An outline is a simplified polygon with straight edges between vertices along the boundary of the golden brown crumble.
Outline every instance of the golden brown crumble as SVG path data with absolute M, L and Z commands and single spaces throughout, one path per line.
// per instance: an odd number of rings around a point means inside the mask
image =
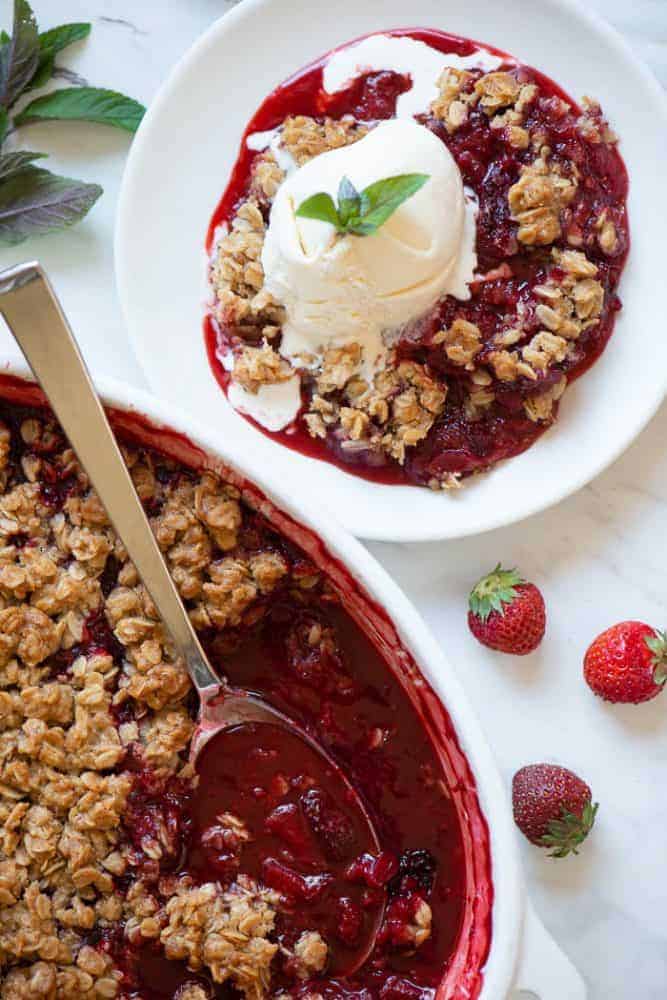
M 251 1000 L 261 1000 L 269 987 L 271 962 L 279 947 L 267 938 L 274 926 L 277 897 L 275 893 L 261 889 L 249 877 L 239 876 L 239 880 L 224 892 L 216 882 L 193 887 L 184 881 L 166 904 L 168 921 L 161 933 L 160 940 L 169 959 L 185 960 L 194 972 L 207 966 L 215 983 L 230 981 Z
M 256 393 L 262 385 L 269 385 L 283 382 L 288 380 L 293 376 L 294 372 L 288 362 L 283 358 L 269 344 L 265 343 L 260 347 L 245 347 L 236 358 L 233 373 L 233 380 L 239 384 L 248 392 Z
M 414 948 L 419 948 L 431 936 L 432 918 L 432 910 L 428 903 L 423 899 L 419 904 L 410 924 L 406 926 L 406 934 L 410 940 Z
M 479 419 L 483 414 L 485 410 L 492 405 L 495 399 L 495 394 L 492 388 L 485 386 L 472 385 L 469 389 L 464 405 L 466 417 L 472 421 Z
M 216 247 L 210 274 L 212 287 L 216 298 L 216 313 L 220 321 L 239 328 L 239 334 L 246 337 L 262 336 L 269 339 L 275 335 L 284 317 L 284 311 L 263 288 L 264 278 L 261 257 L 265 234 L 265 221 L 255 198 L 251 197 L 240 206 L 232 221 L 230 230 L 221 237 Z M 266 180 L 257 182 L 266 184 Z
M 564 392 L 567 385 L 567 379 L 564 375 L 557 383 L 546 390 L 530 397 L 524 401 L 524 409 L 528 417 L 534 422 L 550 422 L 553 418 L 553 414 L 554 404 L 560 399 Z
M 443 343 L 445 347 L 445 352 L 449 360 L 456 364 L 464 367 L 469 370 L 473 370 L 475 366 L 474 359 L 481 349 L 481 333 L 478 326 L 461 318 L 456 318 L 449 329 L 440 331 L 434 338 L 434 343 Z
M 299 166 L 316 156 L 334 149 L 343 147 L 357 141 L 367 134 L 368 128 L 359 124 L 350 116 L 337 120 L 326 118 L 322 123 L 308 116 L 289 116 L 284 122 L 281 130 L 280 139 L 282 145 Z
M 494 370 L 496 377 L 502 381 L 512 382 L 521 376 L 534 380 L 538 377 L 532 367 L 516 352 L 512 352 L 505 350 L 493 351 L 489 356 L 489 361 Z
M 447 131 L 451 133 L 455 131 L 468 119 L 469 107 L 474 95 L 469 88 L 475 77 L 469 72 L 446 66 L 438 80 L 438 97 L 431 103 L 431 112 L 445 124 Z
M 495 71 L 484 75 L 475 83 L 474 92 L 479 104 L 490 117 L 500 110 L 514 105 L 518 98 L 521 91 L 521 85 L 513 75 L 504 71 Z
M 535 298 L 534 315 L 542 327 L 523 347 L 515 350 L 508 350 L 525 336 L 520 322 L 495 337 L 499 349 L 489 353 L 488 360 L 500 381 L 512 382 L 521 376 L 533 380 L 553 366 L 563 361 L 570 351 L 570 343 L 576 340 L 582 332 L 599 322 L 604 303 L 604 288 L 597 278 L 599 268 L 580 251 L 553 248 L 551 255 L 554 263 L 564 275 L 556 277 L 551 272 L 543 283 L 535 286 L 532 292 Z M 537 411 L 532 404 L 526 407 L 530 416 Z M 548 401 L 546 397 L 538 407 L 544 409 Z
M 285 174 L 276 161 L 272 153 L 266 151 L 257 158 L 253 165 L 251 188 L 251 194 L 255 195 L 256 199 L 264 203 L 270 203 L 275 196 L 280 185 L 284 179 Z
M 568 343 L 564 338 L 545 330 L 534 335 L 529 343 L 522 350 L 522 355 L 525 361 L 535 369 L 539 371 L 544 372 L 555 363 L 563 361 L 567 353 Z
M 554 249 L 552 253 L 553 259 L 565 273 L 564 278 L 557 280 L 550 278 L 542 284 L 535 287 L 534 292 L 539 301 L 536 307 L 536 317 L 547 330 L 569 340 L 576 340 L 583 331 L 598 322 L 604 304 L 604 288 L 596 278 L 599 268 L 578 250 L 559 251 Z
M 337 359 L 331 370 L 342 375 L 334 380 L 331 374 L 317 384 L 319 392 L 314 395 L 306 419 L 310 432 L 315 436 L 324 436 L 327 430 L 339 424 L 346 436 L 343 446 L 355 446 L 357 442 L 371 449 L 384 451 L 403 465 L 406 457 L 406 449 L 415 445 L 425 437 L 444 407 L 447 389 L 432 378 L 425 366 L 406 361 L 396 366 L 389 366 L 374 376 L 373 384 L 369 385 L 356 375 L 355 354 L 347 353 Z M 352 373 L 347 382 L 343 381 L 348 372 Z
M 602 251 L 607 255 L 613 255 L 618 248 L 619 242 L 615 225 L 613 221 L 609 216 L 605 208 L 596 221 L 595 226 L 598 243 Z
M 323 355 L 322 367 L 317 379 L 317 391 L 323 396 L 345 387 L 352 377 L 358 373 L 361 366 L 362 358 L 361 346 L 355 342 L 327 348 Z
M 478 104 L 489 118 L 491 127 L 504 135 L 509 145 L 517 149 L 527 149 L 531 142 L 530 132 L 523 125 L 527 109 L 538 93 L 536 85 L 519 82 L 515 76 L 505 71 L 496 71 L 477 77 L 471 72 L 446 67 L 438 80 L 439 94 L 430 109 L 433 115 L 444 123 L 448 132 L 453 133 L 468 120 L 471 108 Z
M 512 219 L 519 223 L 517 234 L 518 240 L 526 245 L 546 245 L 552 243 L 561 236 L 561 226 L 560 213 L 574 198 L 577 184 L 576 179 L 565 177 L 557 166 L 549 163 L 548 147 L 544 147 L 536 160 L 523 168 L 519 180 L 510 188 L 508 196 Z
M 294 962 L 298 978 L 305 979 L 322 972 L 326 966 L 328 954 L 328 947 L 319 933 L 315 931 L 303 931 L 294 946 Z
M 581 134 L 587 141 L 594 143 L 604 143 L 611 146 L 618 142 L 618 137 L 609 126 L 603 115 L 598 102 L 588 97 L 584 97 L 581 102 L 583 112 L 578 121 L 578 127 Z
M 64 463 L 73 474 L 76 490 L 57 511 L 43 503 L 38 482 L 7 486 L 0 500 L 0 932 L 0 999 L 117 997 L 121 975 L 109 956 L 85 943 L 84 936 L 94 928 L 123 921 L 129 941 L 156 940 L 178 949 L 196 933 L 189 957 L 193 966 L 207 965 L 218 982 L 228 977 L 251 997 L 261 996 L 276 946 L 265 939 L 273 920 L 273 896 L 240 879 L 234 889 L 199 906 L 198 890 L 165 886 L 156 894 L 137 876 L 125 896 L 119 895 L 114 880 L 131 872 L 134 863 L 123 825 L 133 786 L 133 773 L 123 770 L 128 749 L 160 776 L 193 780 L 186 759 L 194 723 L 187 705 L 191 682 L 175 656 L 150 598 L 69 449 L 63 445 Z M 209 472 L 161 477 L 151 453 L 123 448 L 136 487 L 150 510 L 153 529 L 194 620 L 236 623 L 262 613 L 262 599 L 282 584 L 290 571 L 286 559 L 271 547 L 247 552 L 238 546 L 243 517 L 238 491 Z M 122 657 L 84 642 L 92 618 L 122 643 Z M 55 425 L 47 415 L 27 420 L 20 430 L 25 441 L 47 440 Z M 238 818 L 225 813 L 217 821 L 240 847 L 248 836 Z M 159 860 L 167 846 L 159 829 L 156 838 L 145 834 L 140 845 L 147 858 Z M 319 579 L 305 564 L 294 586 L 309 588 Z M 111 713 L 130 703 L 136 710 L 119 724 Z M 102 585 L 112 563 L 116 580 Z M 190 916 L 199 925 L 197 933 L 187 927 Z M 164 902 L 171 894 L 176 900 L 170 910 Z

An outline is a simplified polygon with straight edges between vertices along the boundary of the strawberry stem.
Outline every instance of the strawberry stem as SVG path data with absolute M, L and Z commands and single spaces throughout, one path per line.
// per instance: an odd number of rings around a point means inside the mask
M 504 614 L 504 606 L 510 604 L 518 596 L 515 588 L 525 582 L 516 569 L 504 570 L 499 562 L 493 571 L 480 579 L 471 592 L 469 600 L 469 606 L 472 613 L 484 623 L 493 611 Z
M 571 853 L 578 854 L 578 848 L 587 837 L 594 824 L 598 809 L 598 803 L 593 804 L 589 799 L 584 808 L 580 817 L 563 808 L 561 818 L 550 821 L 547 828 L 548 832 L 541 838 L 542 846 L 553 848 L 549 856 L 555 858 L 564 858 Z
M 645 640 L 646 645 L 652 654 L 652 660 L 654 667 L 653 680 L 656 685 L 664 685 L 667 681 L 667 637 L 664 631 L 654 630 L 654 636 L 645 636 Z

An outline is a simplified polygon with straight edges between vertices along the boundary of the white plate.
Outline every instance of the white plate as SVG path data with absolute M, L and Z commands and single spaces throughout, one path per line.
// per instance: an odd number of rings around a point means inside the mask
M 155 99 L 134 142 L 126 170 L 118 215 L 116 262 L 119 290 L 130 334 L 154 392 L 185 407 L 227 440 L 230 436 L 279 475 L 291 488 L 328 506 L 353 533 L 369 539 L 407 541 L 460 537 L 505 525 L 546 508 L 587 483 L 626 448 L 657 409 L 667 388 L 667 340 L 663 328 L 665 281 L 665 217 L 662 166 L 667 159 L 667 101 L 661 87 L 612 30 L 571 0 L 413 0 L 406 13 L 405 0 L 316 0 L 305 6 L 301 0 L 245 0 L 206 32 L 179 63 Z M 282 79 L 330 48 L 362 34 L 409 24 L 438 28 L 493 44 L 546 72 L 574 96 L 597 96 L 622 139 L 621 149 L 631 177 L 629 207 L 633 246 L 621 287 L 624 306 L 608 349 L 595 367 L 566 393 L 557 425 L 527 451 L 453 493 L 440 495 L 417 487 L 376 485 L 287 449 L 258 432 L 230 408 L 209 369 L 203 343 L 204 241 L 209 219 L 224 188 L 248 120 L 262 100 Z

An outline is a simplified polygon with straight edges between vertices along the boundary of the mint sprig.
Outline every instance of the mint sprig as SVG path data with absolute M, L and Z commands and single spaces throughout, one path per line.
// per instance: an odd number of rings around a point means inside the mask
M 316 193 L 302 202 L 295 211 L 297 216 L 326 222 L 332 225 L 338 233 L 365 236 L 373 234 L 390 218 L 400 205 L 419 191 L 430 178 L 428 174 L 412 173 L 393 176 L 376 181 L 359 192 L 347 176 L 343 176 L 339 185 L 336 204 L 331 196 L 325 192 Z
M 25 97 L 49 83 L 54 77 L 71 74 L 56 63 L 56 56 L 65 48 L 88 37 L 92 25 L 84 22 L 64 24 L 40 33 L 35 16 L 27 0 L 14 0 L 12 35 L 0 30 L 0 246 L 12 246 L 32 236 L 38 236 L 62 229 L 81 220 L 102 194 L 101 186 L 61 177 L 34 165 L 35 160 L 45 158 L 45 154 L 25 150 L 1 151 L 6 139 L 22 126 L 39 121 L 93 121 L 131 132 L 136 131 L 146 110 L 141 104 L 117 92 L 85 85 L 56 90 L 26 103 Z M 21 107 L 16 113 L 13 109 L 20 100 Z
M 135 133 L 142 118 L 145 110 L 141 104 L 117 92 L 100 88 L 82 86 L 62 89 L 38 98 L 27 105 L 14 120 L 15 125 L 20 126 L 31 122 L 52 120 L 87 121 L 110 125 Z

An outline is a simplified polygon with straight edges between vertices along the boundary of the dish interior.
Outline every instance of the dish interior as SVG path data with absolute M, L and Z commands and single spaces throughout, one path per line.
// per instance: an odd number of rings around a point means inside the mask
M 130 412 L 110 411 L 138 492 L 210 659 L 234 684 L 260 693 L 319 740 L 363 797 L 378 829 L 381 851 L 369 844 L 339 781 L 298 739 L 270 726 L 241 726 L 212 740 L 193 771 L 187 757 L 198 710 L 187 676 L 175 657 L 155 610 L 66 441 L 35 386 L 7 376 L 0 378 L 2 463 L 0 592 L 2 738 L 2 810 L 0 952 L 3 1000 L 32 995 L 74 997 L 92 988 L 98 996 L 154 1000 L 246 996 L 429 998 L 439 988 L 477 996 L 490 943 L 492 891 L 488 832 L 470 770 L 448 718 L 384 613 L 314 534 L 280 511 L 250 483 L 181 436 Z M 372 957 L 353 976 L 347 975 L 368 924 L 383 914 L 384 918 Z

